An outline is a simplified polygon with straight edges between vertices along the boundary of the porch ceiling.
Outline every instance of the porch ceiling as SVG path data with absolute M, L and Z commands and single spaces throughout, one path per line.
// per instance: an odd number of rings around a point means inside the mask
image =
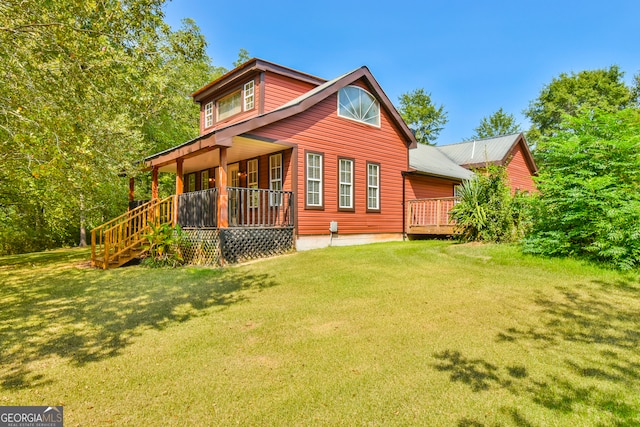
M 291 147 L 286 145 L 254 139 L 242 136 L 233 137 L 233 145 L 227 149 L 227 164 L 235 163 L 241 160 L 249 159 L 283 150 Z M 219 148 L 203 150 L 185 158 L 183 164 L 183 173 L 189 173 L 219 166 Z M 177 166 L 175 162 L 159 167 L 159 172 L 176 173 Z

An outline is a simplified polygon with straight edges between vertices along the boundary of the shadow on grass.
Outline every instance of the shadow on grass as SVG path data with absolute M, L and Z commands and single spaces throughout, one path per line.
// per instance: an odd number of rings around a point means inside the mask
M 535 321 L 529 321 L 522 326 L 509 328 L 496 336 L 498 342 L 523 344 L 539 352 L 554 351 L 562 356 L 558 361 L 558 371 L 535 376 L 539 379 L 522 383 L 519 393 L 530 397 L 533 402 L 557 413 L 569 414 L 589 408 L 609 416 L 608 424 L 621 426 L 640 425 L 640 407 L 637 399 L 629 399 L 629 393 L 637 393 L 640 374 L 640 285 L 631 281 L 618 280 L 614 282 L 594 281 L 581 286 L 555 288 L 556 293 L 538 294 L 534 300 L 534 307 L 541 313 Z
M 450 380 L 453 382 L 461 382 L 469 386 L 473 392 L 477 392 L 487 390 L 491 388 L 498 387 L 502 388 L 509 387 L 512 383 L 510 378 L 523 378 L 527 376 L 526 368 L 522 366 L 507 367 L 505 373 L 497 366 L 481 359 L 472 359 L 464 357 L 459 351 L 453 351 L 447 350 L 443 352 L 434 354 L 434 358 L 440 361 L 434 365 L 436 370 L 442 371 L 450 373 Z
M 520 410 L 511 408 L 503 408 L 499 411 L 507 417 L 508 423 L 507 425 L 511 425 L 519 427 L 533 427 L 534 425 L 526 419 L 525 415 L 522 415 Z M 457 427 L 485 427 L 487 424 L 472 418 L 464 417 L 457 422 Z M 491 426 L 500 426 L 503 424 L 493 424 L 492 422 Z
M 220 309 L 245 301 L 251 292 L 276 285 L 271 276 L 244 273 L 239 270 L 185 269 L 147 269 L 133 267 L 104 271 L 77 267 L 70 263 L 68 254 L 62 253 L 56 258 L 55 254 L 23 257 L 23 262 L 12 259 L 0 269 L 0 339 L 2 345 L 0 349 L 0 386 L 6 388 L 20 388 L 44 385 L 48 381 L 42 374 L 35 374 L 32 367 L 44 363 L 50 357 L 64 358 L 79 366 L 118 355 L 138 335 L 145 329 L 162 329 L 204 314 L 205 310 Z
M 451 382 L 464 383 L 475 393 L 502 388 L 549 411 L 552 417 L 561 416 L 571 419 L 574 415 L 581 419 L 588 414 L 596 414 L 593 425 L 640 426 L 640 404 L 637 398 L 640 378 L 640 285 L 631 281 L 617 281 L 613 282 L 593 281 L 582 286 L 568 287 L 557 287 L 549 292 L 535 294 L 528 314 L 519 319 L 515 325 L 497 334 L 496 341 L 505 346 L 518 345 L 515 349 L 504 348 L 507 352 L 525 350 L 549 359 L 549 355 L 558 355 L 548 370 L 503 366 L 493 361 L 466 357 L 461 351 L 449 350 L 434 354 L 436 370 L 449 373 Z M 534 425 L 527 418 L 528 412 L 519 408 L 502 407 L 501 411 L 509 425 L 528 426 Z M 459 419 L 458 426 L 483 426 L 484 420 L 473 417 Z
M 538 294 L 533 303 L 542 309 L 543 316 L 541 322 L 530 325 L 526 328 L 510 328 L 498 334 L 497 340 L 511 342 L 526 340 L 536 343 L 541 347 L 558 344 L 564 341 L 586 344 L 602 344 L 621 349 L 631 349 L 637 347 L 640 340 L 640 311 L 635 307 L 631 308 L 625 302 L 640 298 L 639 289 L 627 285 L 621 286 L 613 286 L 599 282 L 600 289 L 571 289 L 564 287 L 556 288 L 558 295 Z M 616 323 L 622 327 L 615 327 Z

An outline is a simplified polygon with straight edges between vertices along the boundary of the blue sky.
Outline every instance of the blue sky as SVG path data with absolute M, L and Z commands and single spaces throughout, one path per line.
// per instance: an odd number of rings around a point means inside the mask
M 457 142 L 471 136 L 483 117 L 488 116 L 500 108 L 513 115 L 525 130 L 530 125 L 521 113 L 551 79 L 563 72 L 567 73 L 619 65 L 628 83 L 640 72 L 640 0 L 581 1 L 557 0 L 482 1 L 440 0 L 354 1 L 350 0 L 300 1 L 255 1 L 172 0 L 165 8 L 167 22 L 177 28 L 184 17 L 194 18 L 207 40 L 214 65 L 231 69 L 241 47 L 251 55 L 329 80 L 363 65 L 367 65 L 395 106 L 401 94 L 419 88 L 430 92 L 434 103 L 444 105 L 449 121 L 437 140 L 440 145 Z

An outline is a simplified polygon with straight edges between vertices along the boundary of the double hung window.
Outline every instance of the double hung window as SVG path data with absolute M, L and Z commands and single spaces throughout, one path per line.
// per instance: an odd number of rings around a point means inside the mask
M 349 210 L 354 208 L 353 197 L 354 191 L 354 160 L 348 159 L 340 158 L 338 171 L 339 191 L 338 197 L 339 201 L 338 205 L 339 209 L 345 209 Z
M 205 122 L 205 127 L 207 128 L 212 126 L 213 124 L 213 102 L 210 102 L 205 105 L 204 112 L 206 113 L 204 114 Z
M 254 108 L 255 101 L 254 94 L 254 81 L 252 80 L 244 85 L 244 111 L 246 111 L 250 110 Z
M 323 154 L 308 152 L 306 155 L 306 203 L 307 207 L 315 207 L 317 208 L 322 207 L 323 203 L 322 190 L 323 192 Z
M 282 170 L 282 155 L 280 152 L 279 154 L 271 155 L 269 158 L 269 189 L 276 191 L 281 191 L 283 187 L 282 186 L 283 168 Z M 279 193 L 270 195 L 270 206 L 280 206 L 282 201 Z
M 380 211 L 380 168 L 379 164 L 375 163 L 367 163 L 367 211 Z
M 254 208 L 258 207 L 259 201 L 259 193 L 257 190 L 259 185 L 258 180 L 258 159 L 247 160 L 247 186 L 249 189 L 253 189 L 256 191 L 249 191 L 249 207 Z

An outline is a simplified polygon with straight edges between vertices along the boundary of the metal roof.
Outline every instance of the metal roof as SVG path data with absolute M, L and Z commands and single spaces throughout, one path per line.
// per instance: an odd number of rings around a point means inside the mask
M 507 135 L 490 138 L 462 142 L 448 145 L 438 146 L 438 149 L 454 162 L 459 165 L 473 165 L 485 163 L 494 163 L 503 161 L 520 136 L 520 132 L 515 134 Z
M 418 144 L 416 148 L 409 150 L 409 159 L 410 167 L 419 172 L 434 176 L 464 180 L 472 177 L 475 174 L 469 170 L 462 167 L 455 163 L 439 150 L 442 147 L 436 147 L 422 144 Z

